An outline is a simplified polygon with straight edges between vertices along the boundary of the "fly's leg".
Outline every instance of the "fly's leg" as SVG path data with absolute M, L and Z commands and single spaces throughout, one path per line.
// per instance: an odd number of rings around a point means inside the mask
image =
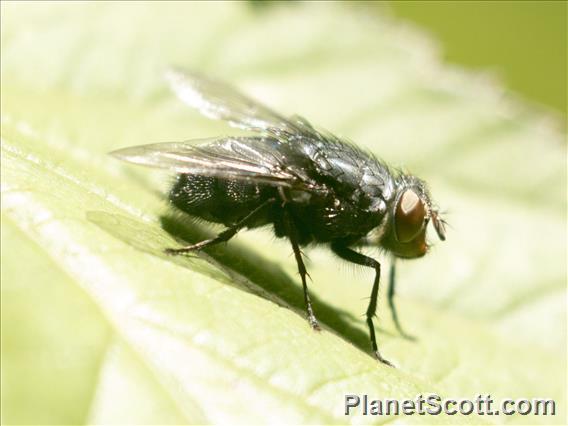
M 240 230 L 241 226 L 237 224 L 218 234 L 215 238 L 207 239 L 197 243 L 187 246 L 179 248 L 168 248 L 164 250 L 166 254 L 174 255 L 183 254 L 195 251 L 198 251 L 208 246 L 211 246 L 219 243 L 228 241 L 231 238 Z
M 376 312 L 380 278 L 381 270 L 380 263 L 374 259 L 357 252 L 340 243 L 332 243 L 331 248 L 338 256 L 346 260 L 359 265 L 370 267 L 375 269 L 375 277 L 371 293 L 370 300 L 366 313 L 366 320 L 369 330 L 372 350 L 374 355 L 379 361 L 392 367 L 395 366 L 390 362 L 382 357 L 378 349 L 373 321 L 373 317 L 376 316 Z
M 275 198 L 270 198 L 254 209 L 242 219 L 240 220 L 234 225 L 228 228 L 213 238 L 204 240 L 200 242 L 181 248 L 168 248 L 164 250 L 166 254 L 176 255 L 201 250 L 206 247 L 230 240 L 239 230 L 246 226 L 248 222 L 266 206 L 275 201 Z
M 301 277 L 304 295 L 304 300 L 306 308 L 308 321 L 312 329 L 319 331 L 321 329 L 314 314 L 308 290 L 306 278 L 308 275 L 302 256 L 298 242 L 297 230 L 295 225 L 288 212 L 285 212 L 284 217 L 284 221 L 292 246 L 295 258 L 298 266 L 298 270 Z
M 404 332 L 400 324 L 398 317 L 397 311 L 394 304 L 396 269 L 395 264 L 394 258 L 390 267 L 389 277 L 388 298 L 388 302 L 391 312 L 393 321 L 397 330 L 401 336 L 409 340 L 416 340 L 416 338 Z

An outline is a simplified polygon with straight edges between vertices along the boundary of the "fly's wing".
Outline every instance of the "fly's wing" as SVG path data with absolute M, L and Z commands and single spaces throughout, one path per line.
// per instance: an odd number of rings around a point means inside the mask
M 196 109 L 209 118 L 224 120 L 233 126 L 248 130 L 268 132 L 278 137 L 286 134 L 291 135 L 299 135 L 310 130 L 312 126 L 306 126 L 299 120 L 286 118 L 258 102 L 246 96 L 231 86 L 196 73 L 192 73 L 178 69 L 172 69 L 165 73 L 172 89 L 183 102 Z
M 188 142 L 161 143 L 124 148 L 110 153 L 121 160 L 145 166 L 165 169 L 177 172 L 257 182 L 309 191 L 317 189 L 309 177 L 303 174 L 301 169 L 295 170 L 286 166 L 284 154 L 279 152 L 278 145 L 282 143 L 275 138 L 265 137 L 226 137 L 199 140 Z

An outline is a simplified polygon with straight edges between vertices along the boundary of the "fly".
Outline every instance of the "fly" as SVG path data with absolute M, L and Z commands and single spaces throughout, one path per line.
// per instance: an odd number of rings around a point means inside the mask
M 129 162 L 176 172 L 178 176 L 169 193 L 170 202 L 184 212 L 211 222 L 224 224 L 227 228 L 215 237 L 185 247 L 165 249 L 168 254 L 176 255 L 190 253 L 229 240 L 241 229 L 271 225 L 276 236 L 290 241 L 301 278 L 308 321 L 314 330 L 320 329 L 311 303 L 306 280 L 307 273 L 300 248 L 309 244 L 325 244 L 337 255 L 346 261 L 374 269 L 375 275 L 366 316 L 372 351 L 377 360 L 392 366 L 379 352 L 373 321 L 376 314 L 381 268 L 378 261 L 357 251 L 356 247 L 369 246 L 378 247 L 394 256 L 389 281 L 388 300 L 394 324 L 399 332 L 404 336 L 394 304 L 395 284 L 394 258 L 421 258 L 427 253 L 426 228 L 431 221 L 440 240 L 445 240 L 445 223 L 432 201 L 425 182 L 414 176 L 393 170 L 373 155 L 327 132 L 315 128 L 300 116 L 285 117 L 242 94 L 232 87 L 204 76 L 175 69 L 167 72 L 167 78 L 173 90 L 182 101 L 210 118 L 224 120 L 233 126 L 253 132 L 255 136 L 233 136 L 201 139 L 188 142 L 161 143 L 124 148 L 110 153 L 118 158 Z

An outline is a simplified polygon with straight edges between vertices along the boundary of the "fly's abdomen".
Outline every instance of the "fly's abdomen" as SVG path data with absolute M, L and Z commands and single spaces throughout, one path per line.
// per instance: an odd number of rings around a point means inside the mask
M 266 200 L 276 194 L 276 189 L 265 185 L 253 184 L 240 180 L 225 179 L 214 177 L 198 175 L 179 174 L 169 194 L 169 199 L 171 203 L 181 210 L 191 215 L 196 216 L 211 222 L 220 223 L 230 226 L 237 222 Z M 260 214 L 255 217 L 255 222 L 250 224 L 249 227 L 255 227 L 269 223 L 268 214 Z

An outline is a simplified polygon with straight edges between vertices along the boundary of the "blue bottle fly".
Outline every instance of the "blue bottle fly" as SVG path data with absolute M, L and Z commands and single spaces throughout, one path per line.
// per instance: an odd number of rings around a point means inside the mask
M 186 247 L 165 249 L 167 253 L 175 255 L 193 252 L 230 239 L 241 229 L 271 225 L 276 236 L 290 240 L 301 278 L 308 321 L 312 328 L 320 329 L 309 296 L 306 278 L 307 273 L 300 248 L 309 244 L 325 244 L 338 256 L 346 261 L 374 269 L 375 275 L 366 316 L 372 352 L 377 359 L 386 364 L 393 365 L 379 353 L 373 321 L 376 312 L 381 270 L 379 261 L 357 251 L 358 246 L 377 246 L 397 258 L 414 259 L 427 254 L 426 230 L 430 221 L 441 241 L 445 239 L 445 223 L 432 201 L 425 182 L 414 176 L 393 170 L 373 155 L 327 132 L 315 128 L 306 120 L 298 116 L 284 117 L 225 84 L 196 74 L 178 70 L 170 70 L 167 77 L 174 91 L 182 101 L 211 118 L 225 120 L 235 127 L 254 132 L 254 136 L 222 137 L 175 143 L 161 143 L 124 148 L 112 153 L 115 157 L 129 162 L 176 172 L 177 178 L 169 193 L 170 202 L 184 212 L 211 222 L 224 224 L 227 228 L 217 236 Z M 394 303 L 395 283 L 393 261 L 388 292 L 388 300 L 395 326 L 403 336 Z

